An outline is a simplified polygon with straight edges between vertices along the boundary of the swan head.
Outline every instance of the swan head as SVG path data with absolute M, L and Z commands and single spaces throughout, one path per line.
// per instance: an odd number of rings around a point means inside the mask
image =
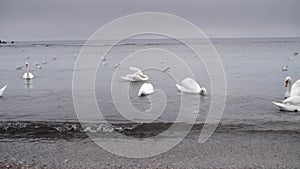
M 206 96 L 207 96 L 208 93 L 207 92 L 206 88 L 202 87 L 200 91 L 200 94 Z
M 291 84 L 292 78 L 289 76 L 288 75 L 285 79 L 285 87 L 288 87 L 289 84 Z
M 26 67 L 27 69 L 28 67 L 29 66 L 27 62 L 25 63 Z
M 144 80 L 148 80 L 150 78 L 148 76 L 144 74 L 140 74 L 139 76 Z

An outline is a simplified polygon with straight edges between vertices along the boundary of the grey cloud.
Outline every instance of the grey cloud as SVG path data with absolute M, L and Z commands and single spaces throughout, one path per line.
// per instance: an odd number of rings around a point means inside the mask
M 83 0 L 28 0 L 24 1 L 20 0 L 2 0 L 0 3 L 0 19 L 1 23 L 0 32 L 0 39 L 29 40 L 53 40 L 76 39 L 86 39 L 102 26 L 112 20 L 122 16 L 138 12 L 146 12 L 153 11 L 170 13 L 184 18 L 190 21 L 196 25 L 211 37 L 262 37 L 285 36 L 300 36 L 300 26 L 299 11 L 300 1 L 296 0 L 247 0 L 243 1 L 239 0 L 189 0 L 185 1 L 179 0 L 154 0 L 150 1 L 132 0 L 114 0 L 110 1 L 90 0 L 85 1 Z

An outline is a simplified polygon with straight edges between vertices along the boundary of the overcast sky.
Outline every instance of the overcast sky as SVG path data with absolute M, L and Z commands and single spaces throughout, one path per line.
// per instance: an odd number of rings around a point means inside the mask
M 204 31 L 210 37 L 300 37 L 300 0 L 150 0 L 146 1 L 142 0 L 45 0 L 0 0 L 0 39 L 13 40 L 69 40 L 80 39 L 85 40 L 103 25 L 119 17 L 130 14 L 140 12 L 161 12 L 173 14 L 184 18 L 190 21 Z

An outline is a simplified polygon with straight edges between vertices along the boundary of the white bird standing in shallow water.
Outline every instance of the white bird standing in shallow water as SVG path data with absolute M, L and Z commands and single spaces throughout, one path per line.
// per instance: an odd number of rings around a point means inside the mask
M 154 88 L 152 84 L 150 83 L 144 83 L 140 88 L 138 94 L 138 96 L 148 95 L 153 93 L 154 92 Z
M 292 78 L 289 76 L 288 75 L 285 79 L 285 87 L 287 87 L 287 91 L 285 93 L 285 99 L 292 96 L 300 96 L 300 80 L 297 80 L 292 86 Z
M 145 81 L 149 79 L 149 77 L 147 75 L 143 74 L 143 73 L 139 68 L 133 67 L 129 67 L 130 70 L 135 72 L 135 73 L 127 75 L 123 77 L 120 77 L 124 80 L 131 81 Z
M 0 97 L 2 97 L 7 87 L 7 85 L 4 86 L 4 87 L 0 89 Z
M 207 90 L 203 87 L 201 88 L 197 82 L 190 78 L 188 78 L 184 79 L 181 83 L 183 85 L 176 84 L 177 89 L 183 92 L 190 93 L 196 93 L 206 96 L 207 94 Z
M 26 71 L 23 76 L 23 79 L 29 80 L 34 78 L 34 75 L 33 74 L 29 72 L 29 66 L 27 62 L 26 65 Z

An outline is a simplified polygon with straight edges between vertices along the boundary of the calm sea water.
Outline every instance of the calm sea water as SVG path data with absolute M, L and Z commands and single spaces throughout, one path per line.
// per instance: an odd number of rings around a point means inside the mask
M 219 54 L 224 67 L 227 83 L 227 93 L 225 109 L 221 121 L 221 126 L 233 126 L 247 130 L 300 130 L 300 114 L 292 112 L 281 112 L 270 101 L 281 101 L 285 93 L 284 78 L 288 75 L 294 79 L 300 79 L 300 55 L 294 56 L 294 52 L 300 51 L 300 38 L 262 38 L 258 39 L 211 39 Z M 4 97 L 0 99 L 0 121 L 2 129 L 12 126 L 24 127 L 29 126 L 33 123 L 37 125 L 45 124 L 58 125 L 78 122 L 72 99 L 72 79 L 75 63 L 85 41 L 54 41 L 52 42 L 20 42 L 10 45 L 6 44 L 0 47 L 0 67 L 1 87 L 7 83 L 8 87 Z M 117 67 L 115 65 L 119 63 L 132 52 L 141 49 L 158 48 L 176 52 L 188 65 L 196 76 L 196 80 L 210 91 L 210 84 L 207 72 L 200 60 L 184 48 L 182 44 L 172 40 L 165 40 L 145 39 L 125 41 L 118 45 L 107 55 L 105 60 L 100 63 L 95 82 L 97 102 L 106 120 L 116 124 L 123 123 L 130 123 L 119 114 L 112 101 L 110 89 L 111 78 L 116 70 L 122 71 L 125 75 L 129 73 L 128 64 L 122 64 Z M 171 123 L 177 117 L 180 107 L 181 93 L 177 91 L 174 79 L 169 75 L 177 65 L 168 64 L 167 60 L 160 60 L 157 66 L 162 69 L 169 68 L 166 72 L 158 71 L 154 69 L 146 69 L 145 74 L 149 75 L 151 83 L 158 89 L 164 91 L 168 101 L 165 111 L 154 123 Z M 130 84 L 129 95 L 132 104 L 137 110 L 146 111 L 150 106 L 148 98 L 155 96 L 137 97 L 137 92 L 142 83 L 138 82 Z M 200 107 L 197 113 L 197 123 L 202 124 L 205 120 L 210 104 L 210 95 L 200 98 Z M 21 78 L 25 70 L 16 70 L 17 66 L 25 65 L 27 61 L 30 65 L 30 71 L 37 77 L 28 83 Z M 143 61 L 150 62 L 155 58 L 149 54 L 146 59 L 138 61 L 135 66 L 142 65 Z M 109 41 L 93 46 L 95 52 L 107 45 Z M 48 62 L 43 65 L 42 69 L 38 69 L 34 63 Z M 289 65 L 289 70 L 285 72 L 281 71 L 281 67 Z M 103 53 L 99 53 L 99 57 L 103 57 Z M 127 83 L 120 80 L 118 83 Z

